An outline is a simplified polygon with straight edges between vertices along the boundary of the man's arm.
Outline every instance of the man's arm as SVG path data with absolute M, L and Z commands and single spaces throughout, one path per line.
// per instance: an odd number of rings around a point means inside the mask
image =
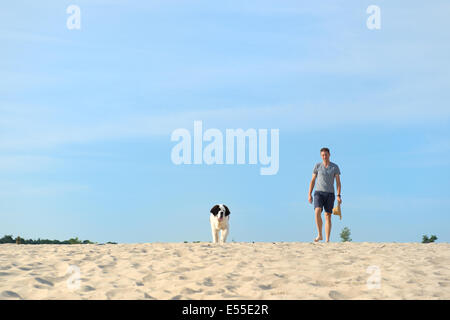
M 315 185 L 315 182 L 317 175 L 316 173 L 313 173 L 311 182 L 310 183 L 309 191 L 308 196 L 308 200 L 311 204 L 312 202 L 312 192 Z
M 342 203 L 341 196 L 340 198 L 341 190 L 341 186 L 340 175 L 338 174 L 336 174 L 336 180 L 337 196 L 338 194 L 337 199 L 339 203 Z

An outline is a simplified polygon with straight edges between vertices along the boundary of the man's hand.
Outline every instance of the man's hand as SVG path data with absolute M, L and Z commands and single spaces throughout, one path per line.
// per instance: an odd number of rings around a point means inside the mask
M 337 199 L 338 203 L 341 204 L 342 202 L 342 200 L 340 196 L 341 192 L 341 186 L 340 175 L 338 174 L 335 175 L 336 179 L 336 186 L 337 196 L 338 194 Z
M 315 182 L 317 175 L 318 174 L 314 173 L 312 175 L 312 180 L 311 180 L 309 189 L 308 198 L 309 203 L 313 204 L 312 193 L 314 188 Z

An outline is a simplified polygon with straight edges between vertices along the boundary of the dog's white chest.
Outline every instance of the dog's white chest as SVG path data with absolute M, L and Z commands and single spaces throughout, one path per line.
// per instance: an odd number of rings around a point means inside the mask
M 223 230 L 228 228 L 228 217 L 223 218 L 221 221 L 216 217 L 213 215 L 211 215 L 210 218 L 211 226 L 212 224 L 213 228 L 220 230 Z

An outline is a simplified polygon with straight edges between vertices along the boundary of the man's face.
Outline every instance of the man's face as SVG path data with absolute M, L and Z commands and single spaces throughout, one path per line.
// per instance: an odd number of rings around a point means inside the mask
M 329 153 L 327 151 L 323 151 L 322 150 L 321 155 L 322 160 L 326 162 L 329 161 L 329 157 L 330 157 Z

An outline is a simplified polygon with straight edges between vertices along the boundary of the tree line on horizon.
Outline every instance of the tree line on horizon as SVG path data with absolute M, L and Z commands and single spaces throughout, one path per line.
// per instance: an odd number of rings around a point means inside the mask
M 37 240 L 29 239 L 28 240 L 20 238 L 19 236 L 15 238 L 11 235 L 4 235 L 0 240 L 0 244 L 12 243 L 23 244 L 97 244 L 96 242 L 92 242 L 89 240 L 81 240 L 77 237 L 62 241 L 58 240 L 40 239 L 39 237 Z M 344 227 L 340 235 L 342 242 L 350 242 L 353 240 L 350 238 L 351 232 L 348 227 Z M 429 238 L 427 235 L 423 235 L 422 239 L 422 243 L 433 243 L 438 239 L 436 235 L 431 235 Z M 108 242 L 105 244 L 118 244 L 115 242 Z M 185 240 L 184 243 L 188 243 Z M 194 241 L 195 243 L 200 241 Z
M 96 244 L 96 242 L 92 242 L 89 240 L 81 240 L 77 237 L 62 241 L 58 240 L 40 239 L 39 237 L 37 240 L 29 239 L 23 239 L 19 237 L 19 236 L 15 238 L 14 239 L 12 235 L 6 235 L 1 238 L 0 239 L 0 244 L 12 243 L 25 244 Z M 118 243 L 112 242 L 107 242 L 107 244 L 116 244 Z

